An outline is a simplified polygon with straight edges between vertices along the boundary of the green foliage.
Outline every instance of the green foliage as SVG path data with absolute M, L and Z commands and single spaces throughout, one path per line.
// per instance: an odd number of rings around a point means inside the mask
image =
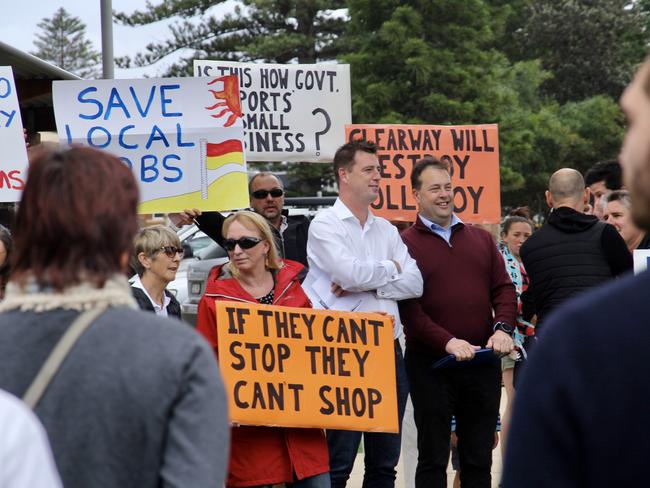
M 193 59 L 210 59 L 248 62 L 252 61 L 278 63 L 298 62 L 305 63 L 334 59 L 338 52 L 337 41 L 345 22 L 344 17 L 333 15 L 332 11 L 344 7 L 344 0 L 243 0 L 237 4 L 233 12 L 222 15 L 210 14 L 209 9 L 224 3 L 224 0 L 211 1 L 201 0 L 165 0 L 157 6 L 148 2 L 146 11 L 137 11 L 131 14 L 117 13 L 114 17 L 121 23 L 132 26 L 145 25 L 165 19 L 174 18 L 179 19 L 170 28 L 171 37 L 163 42 L 153 42 L 146 46 L 146 51 L 131 57 L 124 57 L 116 60 L 119 67 L 149 66 L 173 53 L 189 51 L 189 54 L 173 64 L 164 75 L 168 76 L 191 75 Z
M 569 101 L 577 101 L 600 94 L 606 94 L 617 99 L 631 78 L 635 65 L 642 60 L 646 49 L 646 31 L 642 6 L 629 0 L 539 0 L 531 3 L 525 23 L 515 36 L 519 58 L 538 58 L 542 60 L 542 66 L 554 75 L 543 86 L 546 93 L 552 96 L 562 103 Z
M 148 4 L 145 11 L 116 15 L 117 20 L 133 27 L 176 17 L 168 41 L 150 44 L 142 54 L 120 60 L 120 66 L 149 65 L 177 51 L 189 54 L 170 68 L 166 75 L 190 75 L 193 58 L 272 62 L 315 62 L 334 59 L 351 64 L 353 122 L 358 123 L 423 123 L 438 124 L 499 123 L 502 203 L 506 207 L 527 204 L 537 211 L 545 210 L 543 195 L 550 175 L 560 167 L 573 167 L 583 172 L 596 161 L 616 157 L 623 137 L 623 122 L 616 100 L 632 73 L 633 67 L 643 59 L 650 30 L 650 0 L 285 0 L 240 0 L 228 15 L 215 14 L 224 1 L 190 0 L 163 0 L 157 5 Z M 290 195 L 310 195 L 329 187 L 333 179 L 330 165 L 267 163 L 250 166 L 289 173 L 292 183 Z
M 97 78 L 99 74 L 98 65 L 100 61 L 100 54 L 93 49 L 92 42 L 86 38 L 86 25 L 77 17 L 72 16 L 61 6 L 51 18 L 45 18 L 37 25 L 41 32 L 37 34 L 34 43 L 37 49 L 33 54 L 38 57 L 78 75 L 83 78 Z
M 356 123 L 432 123 L 436 124 L 499 123 L 502 201 L 506 207 L 528 204 L 541 213 L 544 209 L 543 194 L 551 174 L 561 167 L 574 167 L 582 172 L 599 160 L 616 157 L 623 135 L 621 114 L 612 96 L 603 89 L 595 89 L 593 94 L 565 104 L 560 103 L 544 88 L 558 77 L 557 73 L 544 68 L 544 62 L 529 54 L 514 63 L 508 59 L 526 50 L 517 44 L 522 26 L 536 2 L 525 0 L 475 0 L 464 2 L 437 0 L 428 1 L 350 0 L 350 20 L 346 34 L 349 51 L 341 58 L 352 65 L 353 82 L 353 116 Z M 572 65 L 573 59 L 566 58 L 563 65 Z M 557 5 L 570 2 L 548 2 Z

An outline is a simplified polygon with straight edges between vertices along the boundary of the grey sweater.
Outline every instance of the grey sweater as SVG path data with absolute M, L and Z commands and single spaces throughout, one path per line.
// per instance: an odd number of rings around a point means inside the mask
M 227 468 L 229 439 L 226 396 L 215 358 L 207 343 L 193 330 L 178 323 L 149 313 L 123 308 L 111 308 L 96 320 L 79 340 L 35 409 L 46 430 L 65 488 L 151 488 L 155 487 L 216 488 L 223 485 Z M 12 311 L 0 314 L 0 387 L 21 397 L 59 338 L 77 316 L 79 312 L 60 309 L 41 313 Z

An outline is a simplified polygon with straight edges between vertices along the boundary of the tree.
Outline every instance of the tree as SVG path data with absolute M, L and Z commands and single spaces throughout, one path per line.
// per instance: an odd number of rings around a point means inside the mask
M 643 11 L 647 4 L 626 0 L 538 0 L 530 4 L 525 22 L 515 36 L 519 59 L 539 58 L 542 62 L 542 67 L 552 73 L 553 77 L 546 81 L 543 87 L 544 91 L 562 103 L 569 101 L 579 101 L 597 95 L 606 94 L 617 99 L 631 79 L 636 64 L 643 60 L 647 46 L 646 16 Z
M 131 14 L 118 13 L 114 16 L 119 22 L 130 26 L 145 25 L 171 18 L 181 19 L 170 27 L 171 38 L 164 42 L 148 44 L 146 52 L 116 60 L 119 66 L 127 68 L 133 66 L 149 66 L 176 52 L 190 50 L 189 54 L 171 65 L 164 76 L 192 75 L 193 59 L 210 59 L 246 62 L 252 61 L 276 63 L 287 63 L 291 62 L 310 63 L 335 59 L 340 50 L 340 37 L 344 30 L 346 19 L 342 12 L 337 11 L 345 6 L 345 0 L 242 0 L 231 13 L 224 15 L 206 12 L 212 7 L 224 4 L 224 0 L 164 0 L 158 5 L 148 4 L 146 11 L 137 11 Z M 330 165 L 266 163 L 249 163 L 249 168 L 287 172 L 293 187 L 288 189 L 292 196 L 313 195 L 332 184 L 333 175 Z
M 37 34 L 34 44 L 37 49 L 33 54 L 83 78 L 95 78 L 99 76 L 98 65 L 100 61 L 100 54 L 93 49 L 92 42 L 86 38 L 86 25 L 77 17 L 72 16 L 61 6 L 51 18 L 45 18 L 37 25 L 41 32 Z
M 486 94 L 494 87 L 499 66 L 508 61 L 503 55 L 493 48 L 494 35 L 489 6 L 482 0 L 468 0 L 460 3 L 450 0 L 412 0 L 408 1 L 388 0 L 349 0 L 350 19 L 346 37 L 348 53 L 341 58 L 350 63 L 352 68 L 353 114 L 356 122 L 446 123 L 485 122 L 494 121 L 493 102 Z
M 189 54 L 173 64 L 164 75 L 171 76 L 192 74 L 192 60 L 197 59 L 212 59 L 247 62 L 254 61 L 277 63 L 299 62 L 308 63 L 334 59 L 338 52 L 338 39 L 344 28 L 345 18 L 334 11 L 344 7 L 344 0 L 243 0 L 236 5 L 233 12 L 218 16 L 205 12 L 212 7 L 223 4 L 226 0 L 164 0 L 158 6 L 148 3 L 146 11 L 137 11 L 131 14 L 118 13 L 114 16 L 118 21 L 131 26 L 144 25 L 175 17 L 181 19 L 170 27 L 171 38 L 166 41 L 147 45 L 146 52 L 132 57 L 119 58 L 117 62 L 120 67 L 149 66 L 173 53 L 189 50 Z
M 544 210 L 543 195 L 552 172 L 563 166 L 584 170 L 596 161 L 616 156 L 622 140 L 622 116 L 612 97 L 601 95 L 562 105 L 542 89 L 554 74 L 538 60 L 525 59 L 512 63 L 499 46 L 507 39 L 516 40 L 517 26 L 528 6 L 527 1 L 477 0 L 457 2 L 443 0 L 417 1 L 377 0 L 350 0 L 350 20 L 346 43 L 351 51 L 342 57 L 352 65 L 354 122 L 381 123 L 427 123 L 440 124 L 499 123 L 502 203 L 505 207 L 529 204 L 538 212 Z M 518 51 L 517 46 L 509 46 L 513 53 Z

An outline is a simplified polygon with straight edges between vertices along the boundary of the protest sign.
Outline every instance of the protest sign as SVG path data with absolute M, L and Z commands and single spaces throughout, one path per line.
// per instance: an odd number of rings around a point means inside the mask
M 247 153 L 249 161 L 290 161 L 331 162 L 337 148 L 343 144 L 345 139 L 345 125 L 351 123 L 351 103 L 349 65 L 331 64 L 310 64 L 296 65 L 244 63 L 206 60 L 194 60 L 194 76 L 219 76 L 234 74 L 239 76 Z
M 382 315 L 261 305 L 248 303 L 217 301 L 216 308 L 220 366 L 227 391 L 231 421 L 249 425 L 325 428 L 385 432 L 398 432 L 393 329 L 391 318 Z
M 25 183 L 28 161 L 19 106 L 12 69 L 10 66 L 0 66 L 0 202 L 13 202 L 18 201 Z
M 249 202 L 238 84 L 237 76 L 225 76 L 217 78 L 179 78 L 123 80 L 53 81 L 53 98 L 58 134 L 62 144 L 80 144 L 112 152 L 131 168 L 140 185 L 141 195 L 140 213 L 181 211 L 186 208 L 197 208 L 203 210 L 223 210 L 247 207 Z
M 498 129 L 497 124 L 468 126 L 400 125 L 351 125 L 346 127 L 346 140 L 364 139 L 374 141 L 379 147 L 378 154 L 382 175 L 379 198 L 372 205 L 373 213 L 390 220 L 413 222 L 417 212 L 417 205 L 411 191 L 410 177 L 413 164 L 425 156 L 433 156 L 448 164 L 452 174 L 454 208 L 457 215 L 466 222 L 485 224 L 500 222 L 500 195 Z

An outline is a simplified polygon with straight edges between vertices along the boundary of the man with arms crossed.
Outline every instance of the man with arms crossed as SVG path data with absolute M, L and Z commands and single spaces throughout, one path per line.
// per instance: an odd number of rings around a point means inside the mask
M 446 488 L 452 414 L 456 416 L 461 487 L 491 487 L 491 460 L 501 392 L 501 370 L 498 355 L 510 353 L 514 345 L 511 336 L 517 308 L 515 288 L 505 269 L 503 260 L 491 235 L 485 230 L 463 223 L 453 212 L 453 190 L 450 175 L 446 165 L 432 158 L 426 158 L 417 162 L 412 170 L 411 181 L 414 196 L 419 206 L 419 214 L 414 225 L 402 234 L 405 243 L 421 271 L 424 281 L 423 297 L 400 302 L 400 312 L 406 332 L 406 364 L 418 435 L 418 463 L 415 483 L 417 488 Z M 457 362 L 474 360 L 476 350 L 483 348 L 493 348 L 493 353 L 483 354 L 480 362 L 453 365 L 447 368 L 431 369 L 434 362 L 448 355 L 454 355 Z
M 422 278 L 415 262 L 410 256 L 395 227 L 386 220 L 373 215 L 368 207 L 378 196 L 381 175 L 375 144 L 364 141 L 355 141 L 338 148 L 334 158 L 334 171 L 339 187 L 339 196 L 334 206 L 319 213 L 311 223 L 307 247 L 309 271 L 303 287 L 316 307 L 328 306 L 323 302 L 322 289 L 317 285 L 324 280 L 335 295 L 342 296 L 349 292 L 360 292 L 361 305 L 354 311 L 383 312 L 394 317 L 395 358 L 399 424 L 401 425 L 408 389 L 401 348 L 398 342 L 403 333 L 396 301 L 420 296 L 422 292 Z M 400 450 L 400 434 L 374 433 L 329 430 L 327 434 L 330 456 L 331 481 L 333 487 L 345 487 L 353 466 L 362 434 L 364 438 L 365 462 L 364 487 L 393 487 Z M 336 308 L 336 302 L 330 306 Z

